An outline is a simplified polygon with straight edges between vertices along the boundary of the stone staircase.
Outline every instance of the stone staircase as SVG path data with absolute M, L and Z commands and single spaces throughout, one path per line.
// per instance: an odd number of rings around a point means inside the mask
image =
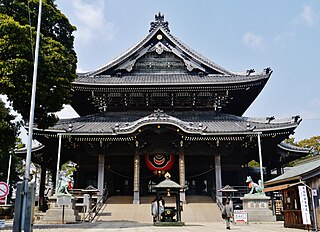
M 109 198 L 99 214 L 95 218 L 96 221 L 127 221 L 148 222 L 152 222 L 151 209 L 150 203 L 154 198 L 154 196 L 141 197 L 141 204 L 132 204 L 133 200 L 132 196 L 113 196 Z M 220 211 L 216 203 L 208 196 L 187 196 L 186 198 L 187 204 L 183 205 L 182 217 L 182 221 L 186 223 L 203 222 L 222 222 Z M 166 206 L 175 206 L 175 197 L 164 197 L 165 202 Z

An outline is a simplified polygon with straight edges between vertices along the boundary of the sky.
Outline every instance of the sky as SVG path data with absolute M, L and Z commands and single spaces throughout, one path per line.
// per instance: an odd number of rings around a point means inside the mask
M 269 67 L 273 70 L 273 74 L 263 90 L 243 116 L 254 117 L 274 116 L 278 118 L 287 118 L 299 114 L 303 120 L 293 136 L 297 142 L 320 134 L 320 80 L 319 76 L 320 60 L 320 0 L 270 0 L 266 1 L 246 0 L 239 1 L 235 0 L 144 0 L 56 0 L 57 6 L 77 29 L 75 33 L 75 48 L 78 58 L 77 72 L 92 71 L 106 64 L 126 51 L 137 43 L 147 35 L 155 14 L 161 13 L 169 23 L 171 34 L 178 38 L 190 47 L 215 63 L 230 71 L 244 71 L 253 68 L 257 71 Z M 70 109 L 64 111 L 60 116 L 69 118 Z

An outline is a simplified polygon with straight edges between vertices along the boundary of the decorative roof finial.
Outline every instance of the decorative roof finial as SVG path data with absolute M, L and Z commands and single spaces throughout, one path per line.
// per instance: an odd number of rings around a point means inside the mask
M 169 32 L 170 32 L 170 30 L 168 26 L 170 24 L 166 21 L 164 21 L 164 15 L 161 15 L 160 11 L 157 16 L 156 14 L 155 16 L 155 21 L 150 23 L 150 28 L 149 32 L 150 32 L 154 29 L 159 26 L 161 26 Z

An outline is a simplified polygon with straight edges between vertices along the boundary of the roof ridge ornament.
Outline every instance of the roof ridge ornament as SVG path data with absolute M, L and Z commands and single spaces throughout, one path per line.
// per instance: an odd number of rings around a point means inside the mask
M 155 21 L 150 23 L 150 27 L 149 32 L 153 31 L 156 27 L 161 26 L 166 30 L 169 32 L 170 32 L 170 30 L 168 26 L 170 24 L 166 21 L 164 21 L 164 15 L 161 15 L 160 11 L 157 16 L 156 14 L 155 17 Z

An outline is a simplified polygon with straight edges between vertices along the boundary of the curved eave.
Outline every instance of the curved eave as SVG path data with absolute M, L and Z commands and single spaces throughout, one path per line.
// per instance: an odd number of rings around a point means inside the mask
M 248 85 L 256 83 L 261 82 L 260 85 L 264 85 L 268 80 L 270 78 L 270 74 L 252 75 L 248 76 L 240 75 L 232 76 L 212 75 L 201 77 L 197 76 L 179 75 L 172 75 L 168 74 L 168 75 L 133 76 L 115 77 L 85 78 L 80 78 L 72 83 L 73 87 L 86 88 L 108 88 L 117 86 L 120 87 L 140 86 L 144 87 L 157 86 L 205 86 L 221 86 Z
M 154 29 L 145 37 L 139 42 L 124 53 L 115 59 L 103 66 L 93 71 L 85 73 L 83 75 L 92 77 L 97 75 L 110 69 L 123 62 L 128 58 L 141 49 L 143 49 L 144 45 L 154 36 L 160 31 L 168 38 L 182 51 L 190 56 L 195 60 L 200 63 L 202 63 L 207 66 L 224 74 L 229 74 L 229 75 L 233 74 L 233 73 L 223 68 L 211 61 L 207 59 L 187 46 L 175 37 L 173 36 L 166 30 L 160 25 Z
M 16 149 L 15 148 L 14 153 L 18 155 L 26 154 L 27 152 L 27 148 L 24 148 L 20 149 Z M 41 145 L 43 144 L 40 145 L 36 147 L 33 147 L 31 151 L 33 153 L 38 152 L 45 148 L 45 145 Z
M 311 148 L 309 149 L 298 147 L 292 145 L 288 146 L 288 144 L 281 143 L 277 145 L 279 146 L 278 147 L 283 150 L 286 151 L 290 152 L 297 153 L 309 154 L 311 150 Z
M 35 129 L 35 134 L 59 134 L 63 136 L 69 135 L 80 136 L 109 136 L 113 137 L 122 136 L 131 136 L 141 129 L 142 129 L 151 125 L 163 125 L 171 127 L 175 127 L 188 136 L 216 137 L 214 136 L 242 136 L 249 135 L 256 136 L 260 134 L 265 137 L 292 133 L 299 124 L 299 120 L 295 121 L 283 120 L 277 120 L 273 123 L 260 121 L 247 118 L 222 114 L 218 114 L 212 117 L 212 113 L 207 113 L 207 115 L 202 115 L 202 113 L 193 116 L 193 121 L 185 115 L 182 115 L 183 120 L 176 117 L 166 114 L 161 111 L 157 111 L 150 115 L 127 121 L 119 120 L 122 116 L 120 115 L 114 115 L 113 118 L 104 118 L 104 115 L 98 116 L 93 115 L 86 117 L 60 121 L 54 128 L 47 130 L 43 130 Z

